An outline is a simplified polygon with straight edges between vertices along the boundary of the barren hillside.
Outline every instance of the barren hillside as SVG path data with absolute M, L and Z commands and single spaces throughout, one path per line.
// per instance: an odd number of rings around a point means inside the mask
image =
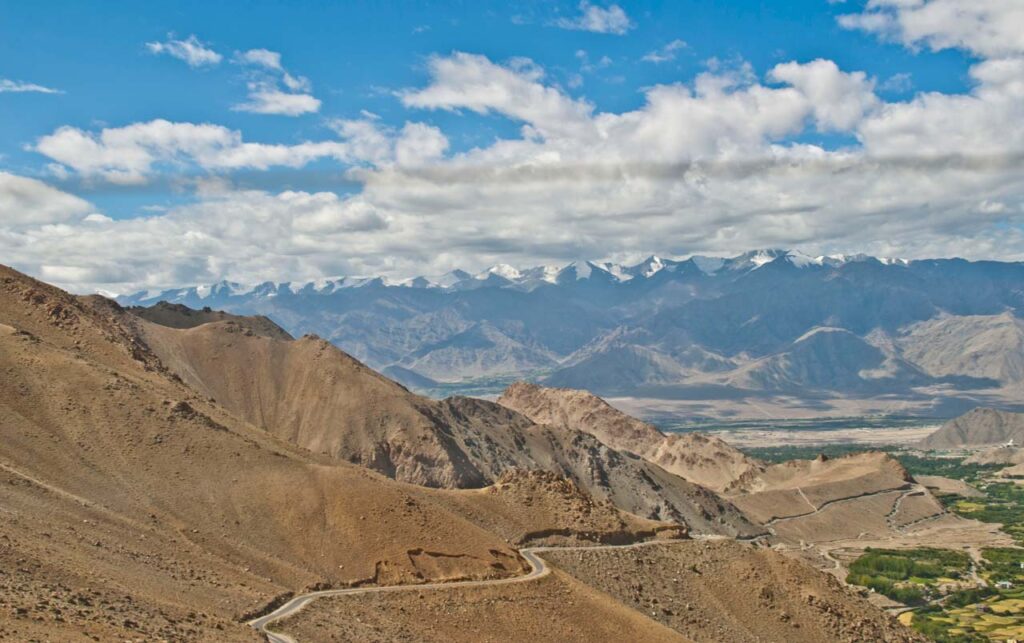
M 595 552 L 550 552 L 548 560 L 567 573 L 697 641 L 816 643 L 822 641 L 860 642 L 865 641 L 909 642 L 926 640 L 898 623 L 893 618 L 858 598 L 836 581 L 776 552 L 727 541 L 697 541 L 660 546 Z
M 510 469 L 542 469 L 569 478 L 599 499 L 611 499 L 619 508 L 649 518 L 682 522 L 695 532 L 750 536 L 761 531 L 730 504 L 713 493 L 634 455 L 618 451 L 589 434 L 560 425 L 540 425 L 521 414 L 489 401 L 458 397 L 437 401 L 418 396 L 370 369 L 322 339 L 310 336 L 288 341 L 251 332 L 235 320 L 208 323 L 192 328 L 174 328 L 139 320 L 140 334 L 164 364 L 195 390 L 252 423 L 289 442 L 334 459 L 361 464 L 396 479 L 420 485 L 449 488 L 477 488 L 489 485 Z
M 712 489 L 722 491 L 741 478 L 748 477 L 763 469 L 764 465 L 715 437 L 694 433 L 666 435 L 653 426 L 619 411 L 597 396 L 582 390 L 543 387 L 525 382 L 518 382 L 509 386 L 498 400 L 499 404 L 522 413 L 537 423 L 557 425 L 591 434 L 613 448 L 636 454 L 683 478 Z
M 103 298 L 77 298 L 6 269 L 0 269 L 0 426 L 2 436 L 0 526 L 0 592 L 9 609 L 0 613 L 0 630 L 4 638 L 76 640 L 80 637 L 192 640 L 253 640 L 253 633 L 236 619 L 266 604 L 273 596 L 315 584 L 419 582 L 430 579 L 487 578 L 521 574 L 525 565 L 503 539 L 461 515 L 472 510 L 472 495 L 460 502 L 438 496 L 471 493 L 432 491 L 392 481 L 370 471 L 309 453 L 239 419 L 178 381 L 134 334 L 134 319 Z M 551 522 L 530 523 L 527 511 L 510 512 L 525 522 L 511 525 L 523 533 L 547 527 Z
M 926 487 L 917 483 L 897 461 L 884 453 L 868 452 L 832 459 L 822 457 L 806 461 L 795 460 L 770 466 L 757 476 L 748 479 L 730 495 L 733 502 L 784 540 L 810 543 L 867 537 L 882 538 L 898 535 L 905 524 L 913 520 L 945 514 L 945 510 Z

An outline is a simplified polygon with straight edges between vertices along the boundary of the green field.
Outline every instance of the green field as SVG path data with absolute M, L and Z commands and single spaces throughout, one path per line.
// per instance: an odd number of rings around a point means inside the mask
M 977 571 L 984 586 L 974 585 L 970 576 L 971 560 L 965 552 L 930 548 L 905 550 L 869 549 L 851 565 L 847 582 L 872 589 L 892 599 L 916 607 L 909 623 L 913 628 L 932 639 L 944 643 L 957 643 L 1024 638 L 1024 549 L 1010 548 L 982 549 L 982 562 Z M 999 581 L 1010 582 L 1011 588 L 1001 588 L 996 585 Z
M 937 641 L 954 643 L 997 640 L 1024 639 L 1024 549 L 1012 548 L 987 548 L 982 550 L 983 562 L 979 569 L 979 574 L 987 583 L 987 587 L 967 589 L 952 593 L 931 605 L 917 610 L 911 623 L 914 628 Z M 1012 583 L 1010 588 L 1000 588 L 996 584 L 1002 581 Z
M 938 587 L 965 578 L 971 567 L 970 557 L 965 552 L 933 548 L 922 548 L 902 550 L 874 549 L 870 548 L 849 566 L 848 583 L 866 587 L 897 601 L 909 605 L 923 605 L 939 597 Z
M 1005 532 L 1024 546 L 1024 488 L 1013 483 L 994 482 L 976 484 L 977 488 L 986 494 L 984 498 L 974 498 L 968 499 L 957 496 L 944 496 L 939 498 L 947 508 L 962 516 L 984 522 L 1001 523 Z
M 961 551 L 927 549 L 903 550 L 868 550 L 851 565 L 848 582 L 870 588 L 893 599 L 916 608 L 908 621 L 914 629 L 940 643 L 969 643 L 987 641 L 1024 640 L 1024 548 L 983 548 L 982 561 L 975 571 L 984 584 L 979 586 L 971 582 L 969 557 Z M 986 522 L 1001 523 L 1004 531 L 1024 545 L 1024 488 L 1011 483 L 991 480 L 1002 465 L 964 465 L 961 460 L 953 458 L 934 458 L 895 450 L 891 452 L 913 475 L 937 475 L 964 480 L 983 493 L 985 497 L 971 498 L 949 495 L 938 498 L 948 509 L 962 516 Z M 1009 587 L 996 585 L 1009 582 Z

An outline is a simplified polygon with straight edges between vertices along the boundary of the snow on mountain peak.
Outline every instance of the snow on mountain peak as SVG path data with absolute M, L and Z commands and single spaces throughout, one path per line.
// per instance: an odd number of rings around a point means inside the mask
M 657 255 L 652 255 L 640 263 L 627 269 L 630 276 L 638 275 L 643 277 L 648 278 L 658 273 L 666 267 L 665 261 Z
M 726 261 L 726 259 L 721 257 L 715 257 L 698 255 L 690 256 L 690 259 L 702 273 L 710 275 L 715 273 L 722 268 Z
M 123 296 L 118 300 L 133 303 L 154 302 L 161 299 L 174 302 L 193 301 L 210 301 L 247 296 L 267 298 L 285 294 L 312 294 L 329 295 L 340 290 L 375 285 L 388 287 L 433 288 L 444 290 L 470 290 L 482 287 L 510 288 L 529 292 L 539 287 L 589 280 L 597 274 L 601 280 L 620 283 L 648 279 L 661 272 L 675 272 L 684 260 L 666 259 L 654 254 L 634 265 L 625 266 L 610 262 L 597 262 L 580 259 L 564 265 L 542 265 L 521 269 L 505 263 L 496 264 L 474 275 L 463 270 L 456 269 L 437 277 L 420 277 L 400 279 L 384 277 L 325 277 L 303 282 L 268 282 L 245 284 L 224 280 L 214 283 L 160 291 L 149 290 Z M 863 254 L 835 254 L 812 256 L 798 250 L 759 249 L 731 257 L 693 255 L 686 260 L 707 276 L 736 275 L 756 270 L 779 259 L 797 268 L 818 266 L 835 270 L 854 262 L 876 261 L 887 266 L 907 266 L 911 263 L 904 259 L 875 257 Z
M 485 279 L 492 275 L 496 275 L 512 281 L 518 280 L 522 277 L 522 273 L 517 269 L 507 264 L 501 263 L 503 264 L 497 264 L 488 268 L 476 276 L 477 279 Z
M 577 280 L 587 279 L 591 276 L 594 266 L 591 262 L 583 260 L 578 260 L 572 262 L 566 266 L 564 270 L 572 269 Z
M 812 257 L 800 251 L 788 251 L 785 258 L 793 265 L 800 268 L 812 265 L 822 265 L 822 257 Z

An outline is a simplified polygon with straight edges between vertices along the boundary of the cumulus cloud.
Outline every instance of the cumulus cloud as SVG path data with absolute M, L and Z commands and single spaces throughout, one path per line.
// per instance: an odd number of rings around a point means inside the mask
M 865 115 L 874 109 L 880 102 L 874 92 L 874 83 L 863 72 L 843 73 L 833 61 L 819 59 L 803 64 L 792 62 L 776 65 L 769 73 L 769 78 L 776 81 L 787 83 L 799 90 L 808 100 L 818 128 L 822 130 L 849 130 L 859 123 Z
M 467 109 L 481 114 L 497 112 L 528 124 L 530 132 L 548 135 L 556 132 L 589 128 L 593 107 L 588 102 L 572 99 L 556 88 L 542 84 L 543 71 L 534 65 L 519 60 L 507 65 L 496 64 L 483 56 L 457 52 L 447 57 L 434 56 L 427 63 L 433 81 L 427 88 L 406 92 L 401 95 L 402 102 L 408 107 L 450 110 Z
M 843 15 L 838 18 L 840 25 L 846 28 L 864 30 L 912 47 L 926 46 L 933 50 L 956 48 L 965 49 L 979 56 L 990 58 L 1024 54 L 1024 4 L 1016 0 L 870 0 L 863 12 Z
M 589 3 L 585 0 L 581 0 L 579 7 L 580 13 L 577 17 L 557 19 L 554 24 L 565 29 L 620 35 L 627 33 L 634 25 L 624 10 L 616 4 L 603 7 Z
M 11 80 L 7 79 L 0 79 L 0 93 L 34 93 L 55 94 L 64 93 L 59 90 L 37 84 Z
M 615 259 L 649 254 L 724 253 L 763 246 L 798 246 L 813 252 L 865 251 L 887 256 L 1024 259 L 1024 128 L 1024 58 L 1008 55 L 979 60 L 970 70 L 971 90 L 956 95 L 922 91 L 908 100 L 888 103 L 876 95 L 874 79 L 824 59 L 781 63 L 760 76 L 750 65 L 714 63 L 691 80 L 645 88 L 640 106 L 622 112 L 604 111 L 585 99 L 569 96 L 535 63 L 520 58 L 499 63 L 484 56 L 458 52 L 428 59 L 426 83 L 397 94 L 407 109 L 493 115 L 519 124 L 518 134 L 453 153 L 443 130 L 424 122 L 386 125 L 371 114 L 328 122 L 337 139 L 288 145 L 249 142 L 239 132 L 215 125 L 154 121 L 95 131 L 61 128 L 34 146 L 75 177 L 129 179 L 185 168 L 222 173 L 241 168 L 301 167 L 316 159 L 330 159 L 343 166 L 360 189 L 341 197 L 325 185 L 290 191 L 244 190 L 213 181 L 196 194 L 197 203 L 134 219 L 113 221 L 91 216 L 88 204 L 72 200 L 37 221 L 0 230 L 0 250 L 17 265 L 82 289 L 127 290 L 230 278 L 241 281 L 300 279 L 333 274 L 416 275 L 501 262 L 523 265 L 586 257 Z M 837 132 L 852 142 L 838 150 L 801 142 L 809 130 Z M 891 0 L 874 0 L 867 13 L 899 12 Z M 31 191 L 59 202 L 63 193 L 35 183 Z M 280 60 L 264 54 L 261 68 L 276 69 Z
M 334 158 L 340 161 L 350 161 L 350 146 L 344 141 L 305 142 L 291 145 L 254 143 L 244 141 L 240 132 L 219 125 L 182 123 L 159 119 L 93 132 L 71 127 L 63 127 L 37 140 L 34 149 L 61 165 L 89 178 L 100 178 L 117 183 L 139 184 L 166 164 L 179 170 L 195 168 L 203 170 L 266 169 L 275 166 L 300 167 L 319 158 Z
M 339 247 L 351 248 L 356 254 L 369 253 L 371 247 L 361 247 L 363 237 L 386 228 L 388 223 L 375 207 L 357 197 L 345 198 L 329 192 L 284 191 L 277 194 L 214 184 L 205 188 L 198 203 L 177 207 L 159 215 L 119 220 L 93 215 L 80 224 L 63 223 L 6 230 L 0 236 L 0 246 L 4 247 L 5 260 L 42 277 L 77 290 L 100 288 L 111 290 L 226 278 L 279 280 L 283 276 L 304 276 L 348 271 L 349 263 L 336 252 Z M 0 182 L 0 195 L 4 195 L 4 184 Z
M 41 181 L 0 171 L 0 221 L 6 226 L 17 226 L 35 224 L 46 224 L 66 221 L 81 217 L 92 210 L 92 206 L 85 200 L 52 187 Z
M 262 114 L 271 114 L 293 116 L 319 112 L 321 101 L 311 94 L 312 85 L 308 78 L 292 75 L 283 67 L 281 53 L 261 48 L 236 53 L 235 61 L 250 68 L 250 79 L 248 83 L 248 100 L 234 106 L 233 110 Z
M 199 40 L 194 34 L 183 40 L 177 40 L 170 36 L 166 42 L 148 42 L 145 46 L 152 53 L 156 55 L 165 54 L 183 61 L 189 66 L 195 68 L 218 65 L 224 57 Z
M 330 125 L 338 135 L 339 139 L 288 144 L 253 143 L 243 140 L 241 132 L 218 125 L 173 122 L 161 119 L 93 132 L 66 126 L 38 139 L 32 149 L 56 161 L 54 173 L 65 179 L 70 170 L 87 179 L 100 179 L 119 184 L 137 185 L 166 170 L 178 172 L 226 172 L 234 170 L 266 170 L 273 167 L 300 168 L 314 161 L 327 158 L 343 164 L 371 163 L 378 166 L 437 158 L 448 147 L 447 139 L 437 128 L 419 123 L 408 123 L 400 131 L 380 126 L 373 117 L 360 119 L 331 121 Z

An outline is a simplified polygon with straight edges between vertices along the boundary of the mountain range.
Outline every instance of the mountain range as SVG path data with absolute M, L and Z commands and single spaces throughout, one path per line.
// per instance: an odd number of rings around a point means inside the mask
M 797 251 L 758 250 L 727 258 L 695 256 L 680 261 L 653 256 L 633 266 L 587 261 L 522 269 L 500 264 L 475 274 L 457 270 L 435 278 L 420 277 L 399 281 L 382 278 L 342 277 L 305 283 L 217 284 L 136 293 L 118 298 L 124 306 L 151 306 L 159 302 L 269 316 L 289 332 L 315 332 L 358 359 L 415 390 L 437 395 L 462 392 L 494 395 L 514 379 L 587 390 L 607 396 L 663 401 L 646 408 L 670 408 L 676 416 L 699 418 L 739 418 L 754 411 L 774 417 L 874 413 L 951 416 L 978 405 L 1015 407 L 1024 377 L 1024 264 L 956 259 L 908 260 L 849 255 L 811 257 Z

